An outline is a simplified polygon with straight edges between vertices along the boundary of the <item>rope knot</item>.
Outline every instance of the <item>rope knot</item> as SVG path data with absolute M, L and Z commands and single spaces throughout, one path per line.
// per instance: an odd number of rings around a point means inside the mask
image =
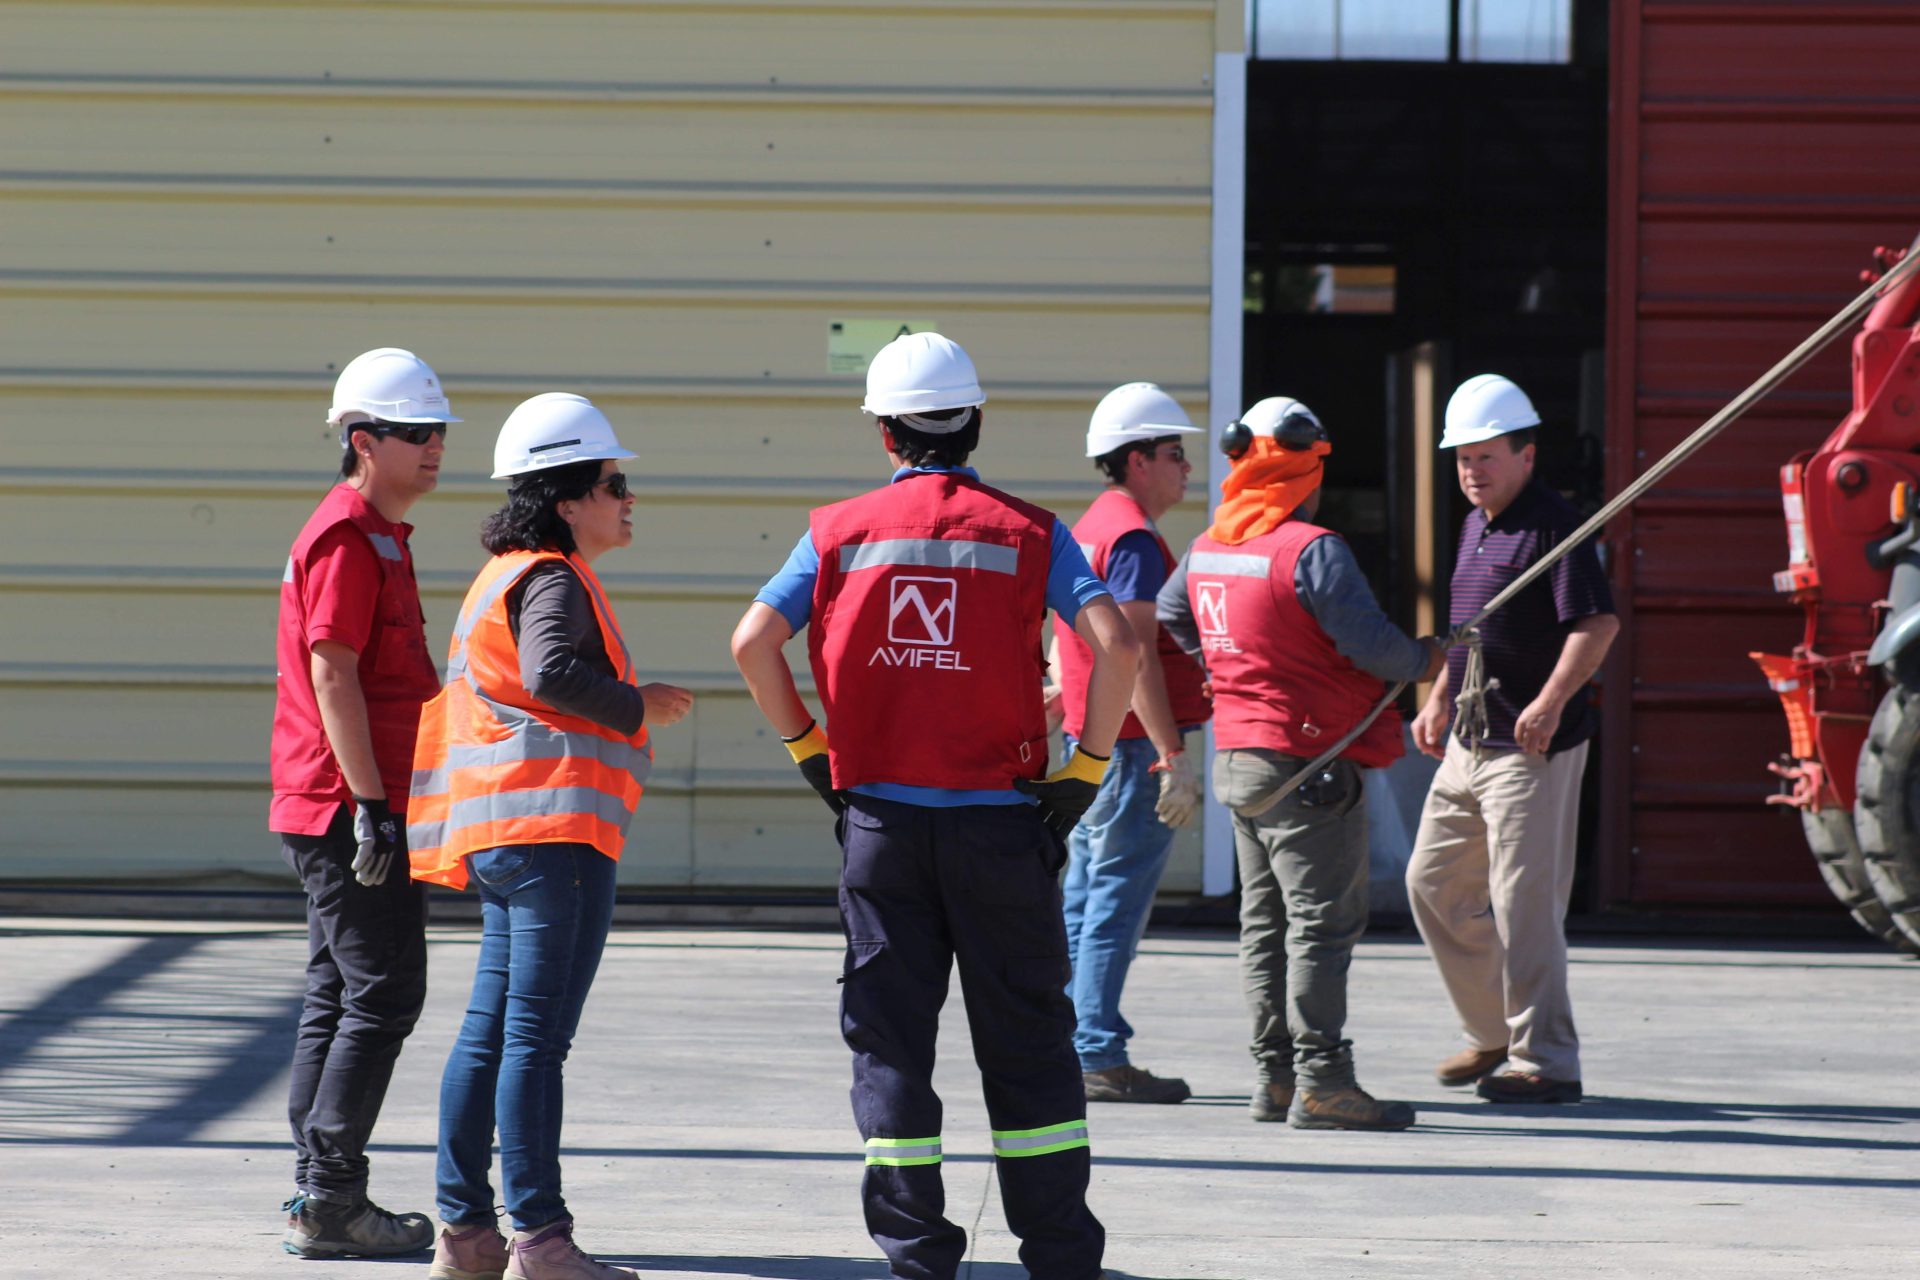
M 1461 627 L 1448 637 L 1449 645 L 1465 643 L 1468 651 L 1461 687 L 1456 699 L 1455 735 L 1471 750 L 1476 751 L 1490 732 L 1486 700 L 1488 693 L 1500 687 L 1500 680 L 1487 677 L 1481 634 L 1477 627 Z

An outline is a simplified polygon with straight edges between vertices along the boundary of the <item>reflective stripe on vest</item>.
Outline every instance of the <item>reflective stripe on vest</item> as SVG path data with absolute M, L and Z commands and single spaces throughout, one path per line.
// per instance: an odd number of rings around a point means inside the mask
M 929 1138 L 899 1139 L 887 1138 L 868 1138 L 865 1144 L 867 1164 L 899 1167 L 938 1164 L 942 1159 L 942 1139 L 937 1136 Z
M 1079 1120 L 1028 1130 L 993 1130 L 991 1137 L 995 1156 L 1002 1158 L 1023 1158 L 1043 1155 L 1071 1149 L 1088 1148 L 1090 1144 L 1086 1122 Z
M 1271 571 L 1271 561 L 1266 557 L 1256 554 L 1196 551 L 1189 556 L 1189 572 L 1218 575 L 1267 579 Z
M 413 877 L 464 888 L 466 854 L 510 843 L 584 843 L 617 860 L 652 761 L 646 729 L 628 739 L 587 721 L 542 707 L 518 681 L 516 653 L 486 653 L 482 669 L 493 668 L 493 681 L 510 686 L 490 691 L 474 666 L 472 645 L 483 624 L 490 627 L 481 643 L 512 646 L 504 598 L 515 583 L 540 562 L 568 559 L 556 553 L 514 553 L 491 560 L 471 589 L 454 630 L 448 664 L 448 683 L 424 711 L 408 814 L 408 835 Z M 610 660 L 622 680 L 632 684 L 632 660 L 597 580 L 583 563 L 568 561 L 590 596 Z
M 976 541 L 913 538 L 884 540 L 843 546 L 839 552 L 839 564 L 842 573 L 889 565 L 975 569 L 1009 575 L 1018 574 L 1018 551 L 1014 547 Z

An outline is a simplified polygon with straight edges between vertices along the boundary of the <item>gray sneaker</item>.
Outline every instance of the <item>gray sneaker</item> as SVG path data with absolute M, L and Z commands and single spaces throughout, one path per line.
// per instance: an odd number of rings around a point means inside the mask
M 282 1247 L 287 1253 L 306 1258 L 387 1257 L 424 1252 L 435 1243 L 432 1222 L 420 1213 L 392 1214 L 365 1198 L 343 1203 L 320 1201 L 304 1194 L 295 1196 L 282 1207 L 291 1215 Z
M 1191 1096 L 1191 1090 L 1183 1079 L 1158 1077 L 1145 1070 L 1128 1064 L 1096 1071 L 1083 1072 L 1084 1097 L 1088 1102 L 1106 1102 L 1172 1104 L 1183 1102 Z

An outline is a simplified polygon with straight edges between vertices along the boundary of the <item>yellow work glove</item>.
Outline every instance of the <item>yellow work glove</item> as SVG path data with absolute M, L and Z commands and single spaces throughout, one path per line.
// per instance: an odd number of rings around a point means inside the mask
M 1110 759 L 1092 755 L 1077 747 L 1066 764 L 1039 782 L 1016 778 L 1015 788 L 1037 799 L 1041 817 L 1061 840 L 1066 838 L 1096 798 Z
M 1155 809 L 1156 816 L 1161 823 L 1171 828 L 1183 827 L 1192 820 L 1202 801 L 1202 789 L 1197 766 L 1191 756 L 1182 749 L 1173 752 L 1150 768 L 1150 772 L 1159 774 L 1159 794 Z
M 847 805 L 843 795 L 833 788 L 827 737 L 814 720 L 810 720 L 805 730 L 795 737 L 781 739 L 805 778 L 837 817 L 845 811 Z

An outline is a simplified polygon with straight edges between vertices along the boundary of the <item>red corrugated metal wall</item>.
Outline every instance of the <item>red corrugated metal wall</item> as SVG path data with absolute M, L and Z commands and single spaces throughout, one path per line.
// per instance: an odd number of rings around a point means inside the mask
M 1608 335 L 1608 491 L 1616 492 L 1852 297 L 1873 245 L 1907 242 L 1920 227 L 1920 9 L 1913 3 L 1683 3 L 1676 0 L 1613 0 L 1612 193 Z M 1771 592 L 1770 574 L 1786 562 L 1776 472 L 1796 452 L 1817 445 L 1849 407 L 1848 346 L 1839 342 L 1618 521 L 1608 534 L 1623 620 L 1622 652 L 1610 668 L 1602 764 L 1601 895 L 1606 905 L 1779 906 L 1828 903 L 1792 815 L 1763 804 L 1771 788 L 1764 766 L 1788 745 L 1783 717 L 1745 653 L 1789 650 L 1800 634 L 1800 613 Z

